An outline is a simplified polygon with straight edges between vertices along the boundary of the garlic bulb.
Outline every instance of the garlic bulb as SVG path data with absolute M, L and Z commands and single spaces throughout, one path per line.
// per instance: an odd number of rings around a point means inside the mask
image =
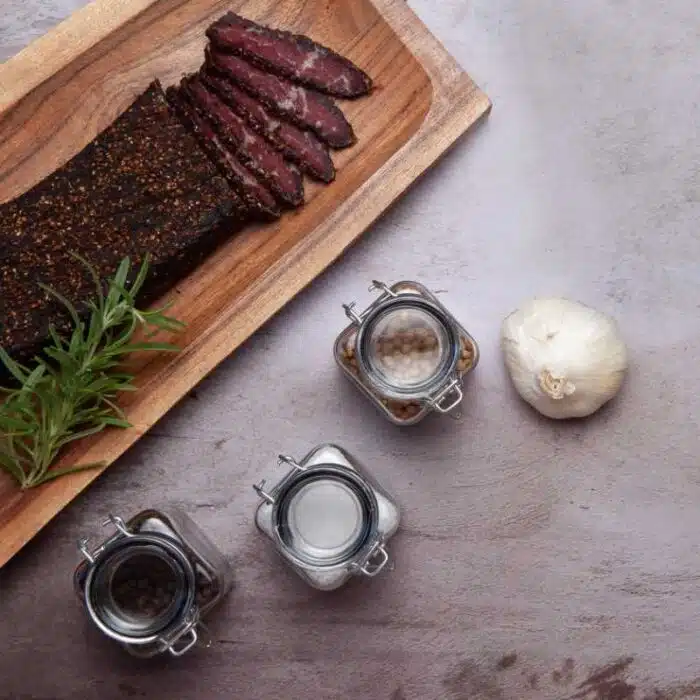
M 533 299 L 507 317 L 502 324 L 501 343 L 507 369 L 518 393 L 539 412 L 550 418 L 561 419 L 589 416 L 616 395 L 622 384 L 627 367 L 627 351 L 614 320 L 602 313 L 582 304 L 564 299 Z

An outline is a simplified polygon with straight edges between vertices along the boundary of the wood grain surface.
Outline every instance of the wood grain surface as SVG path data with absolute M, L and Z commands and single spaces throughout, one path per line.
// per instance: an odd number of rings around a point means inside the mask
M 342 104 L 355 129 L 360 143 L 335 155 L 339 175 L 332 187 L 308 186 L 308 204 L 273 225 L 251 229 L 234 239 L 170 294 L 173 314 L 188 324 L 187 331 L 177 339 L 183 350 L 178 355 L 143 358 L 135 367 L 139 391 L 122 404 L 135 428 L 111 432 L 77 444 L 64 458 L 63 463 L 113 462 L 210 371 L 344 251 L 419 176 L 491 107 L 489 101 L 401 0 L 298 0 L 282 3 L 271 0 L 97 0 L 0 67 L 0 202 L 20 194 L 71 157 L 121 112 L 155 76 L 166 85 L 201 65 L 205 27 L 229 8 L 249 17 L 304 33 L 349 56 L 375 79 L 376 89 L 370 98 Z M 0 480 L 0 567 L 101 472 L 97 470 L 66 477 L 23 494 L 7 479 Z

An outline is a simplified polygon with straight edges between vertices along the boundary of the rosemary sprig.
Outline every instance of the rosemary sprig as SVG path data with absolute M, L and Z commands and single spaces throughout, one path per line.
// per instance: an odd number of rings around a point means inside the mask
M 166 308 L 147 311 L 136 308 L 136 298 L 145 281 L 148 271 L 148 258 L 140 268 L 133 283 L 127 284 L 132 267 L 129 258 L 122 260 L 114 276 L 104 288 L 96 271 L 88 262 L 76 256 L 87 268 L 95 282 L 96 296 L 88 303 L 89 319 L 84 322 L 73 304 L 50 287 L 42 287 L 66 308 L 72 321 L 72 331 L 62 337 L 53 326 L 50 330 L 51 342 L 43 357 L 35 357 L 35 366 L 30 368 L 15 361 L 0 347 L 0 359 L 17 383 L 19 388 L 0 388 L 4 401 L 0 406 L 0 468 L 12 476 L 23 489 L 31 488 L 63 475 L 96 467 L 101 464 L 76 465 L 57 469 L 50 468 L 59 452 L 71 442 L 100 432 L 109 426 L 127 428 L 131 425 L 114 401 L 120 392 L 135 390 L 132 376 L 119 368 L 126 356 L 138 351 L 178 351 L 177 346 L 149 340 L 159 331 L 178 331 L 184 324 L 163 314 Z M 134 332 L 140 328 L 146 330 L 146 341 L 131 342 Z

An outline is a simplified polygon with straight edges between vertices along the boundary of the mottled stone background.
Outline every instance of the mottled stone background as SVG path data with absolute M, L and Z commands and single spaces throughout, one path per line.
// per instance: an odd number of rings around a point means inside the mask
M 700 467 L 698 460 L 700 305 L 699 177 L 700 5 L 694 0 L 588 0 L 413 0 L 415 9 L 495 101 L 494 112 L 343 258 L 242 348 L 133 450 L 52 523 L 0 573 L 0 697 L 4 700 L 241 699 L 496 700 L 655 700 L 700 697 L 700 548 Z M 178 661 L 135 662 L 90 629 L 72 595 L 70 580 L 78 535 L 100 532 L 100 518 L 108 511 L 128 515 L 165 497 L 187 508 L 236 562 L 236 588 L 212 624 L 213 646 Z M 326 439 L 338 441 L 361 455 L 404 508 L 404 528 L 390 546 L 396 567 L 385 575 L 329 595 L 314 593 L 281 564 L 253 529 L 254 479 L 274 475 L 278 451 L 299 455 Z M 331 357 L 331 342 L 343 324 L 342 301 L 364 300 L 369 279 L 419 278 L 437 291 L 480 342 L 483 359 L 471 385 L 461 422 L 434 419 L 408 432 L 384 422 L 337 372 Z M 620 399 L 589 422 L 557 425 L 540 419 L 517 400 L 506 380 L 498 351 L 498 323 L 522 299 L 542 294 L 569 295 L 616 315 L 629 342 L 633 369 Z M 81 3 L 3 0 L 0 4 L 0 51 L 7 57 Z
M 75 10 L 86 4 L 80 0 L 1 0 L 0 5 L 0 59 L 5 60 L 19 51 L 33 40 L 41 36 L 65 18 Z

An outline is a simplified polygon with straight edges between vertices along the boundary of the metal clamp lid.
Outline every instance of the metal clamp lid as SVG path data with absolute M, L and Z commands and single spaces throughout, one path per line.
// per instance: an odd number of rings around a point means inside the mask
M 193 626 L 185 632 L 166 648 L 170 654 L 176 657 L 182 656 L 194 647 L 198 641 L 198 637 L 196 629 L 193 624 Z M 188 633 L 190 636 L 190 640 L 181 647 L 176 647 L 175 643 L 183 639 Z
M 111 524 L 114 525 L 117 531 L 113 536 L 109 538 L 94 551 L 90 551 L 88 547 L 89 541 L 89 537 L 81 537 L 78 541 L 78 548 L 86 561 L 93 565 L 99 556 L 106 548 L 108 544 L 116 538 L 121 536 L 128 537 L 132 537 L 135 535 L 128 528 L 122 518 L 109 514 L 107 519 L 102 523 L 103 527 Z
M 389 555 L 384 546 L 383 540 L 378 540 L 373 548 L 369 552 L 364 561 L 364 562 L 353 565 L 353 570 L 371 578 L 377 576 L 385 567 L 389 561 Z
M 252 485 L 255 491 L 262 500 L 271 505 L 275 503 L 276 496 L 279 491 L 289 479 L 293 477 L 296 473 L 305 471 L 305 467 L 301 466 L 296 460 L 286 455 L 278 455 L 278 466 L 285 464 L 290 467 L 290 472 L 275 486 L 269 492 L 265 490 L 267 485 L 267 480 L 263 479 L 258 484 Z
M 460 379 L 456 378 L 436 396 L 430 400 L 429 405 L 439 412 L 445 414 L 450 412 L 460 405 L 464 397 Z M 445 402 L 452 397 L 450 402 Z
M 360 325 L 364 319 L 374 306 L 388 297 L 397 297 L 398 295 L 387 285 L 384 282 L 373 280 L 369 288 L 369 292 L 382 291 L 381 295 L 361 313 L 355 312 L 356 304 L 354 301 L 348 304 L 341 305 L 349 319 L 356 325 Z
M 270 535 L 283 555 L 295 565 L 307 569 L 326 569 L 347 567 L 350 563 L 364 565 L 375 554 L 377 537 L 378 507 L 375 494 L 363 476 L 352 469 L 339 464 L 325 463 L 303 466 L 288 457 L 280 456 L 280 462 L 289 465 L 291 469 L 273 489 L 267 489 L 264 482 L 257 484 L 255 490 L 270 510 L 269 519 Z M 320 527 L 319 517 L 330 517 L 334 524 L 329 531 Z M 330 514 L 322 504 L 331 497 L 337 508 Z M 375 567 L 367 566 L 370 572 Z
M 381 396 L 399 401 L 406 400 L 422 401 L 442 412 L 448 412 L 461 402 L 460 379 L 456 371 L 460 349 L 459 330 L 450 315 L 436 303 L 428 299 L 406 294 L 400 295 L 392 294 L 390 298 L 384 298 L 374 304 L 361 315 L 361 325 L 355 336 L 355 355 L 360 378 Z M 395 356 L 387 358 L 375 350 L 383 344 L 375 339 L 375 333 L 384 333 L 384 327 L 393 313 L 413 313 L 415 323 L 422 324 L 422 332 L 434 332 L 434 350 L 427 351 L 422 344 L 417 352 L 432 352 L 434 356 L 427 359 L 422 369 L 423 374 L 402 376 Z M 445 398 L 455 393 L 455 401 L 445 405 Z
M 182 656 L 193 648 L 197 644 L 199 637 L 198 638 L 197 626 L 199 622 L 198 612 L 194 612 L 190 620 L 186 623 L 184 627 L 173 636 L 163 641 L 163 650 L 168 652 L 173 656 L 178 657 Z M 181 641 L 186 640 L 182 645 L 178 646 Z

